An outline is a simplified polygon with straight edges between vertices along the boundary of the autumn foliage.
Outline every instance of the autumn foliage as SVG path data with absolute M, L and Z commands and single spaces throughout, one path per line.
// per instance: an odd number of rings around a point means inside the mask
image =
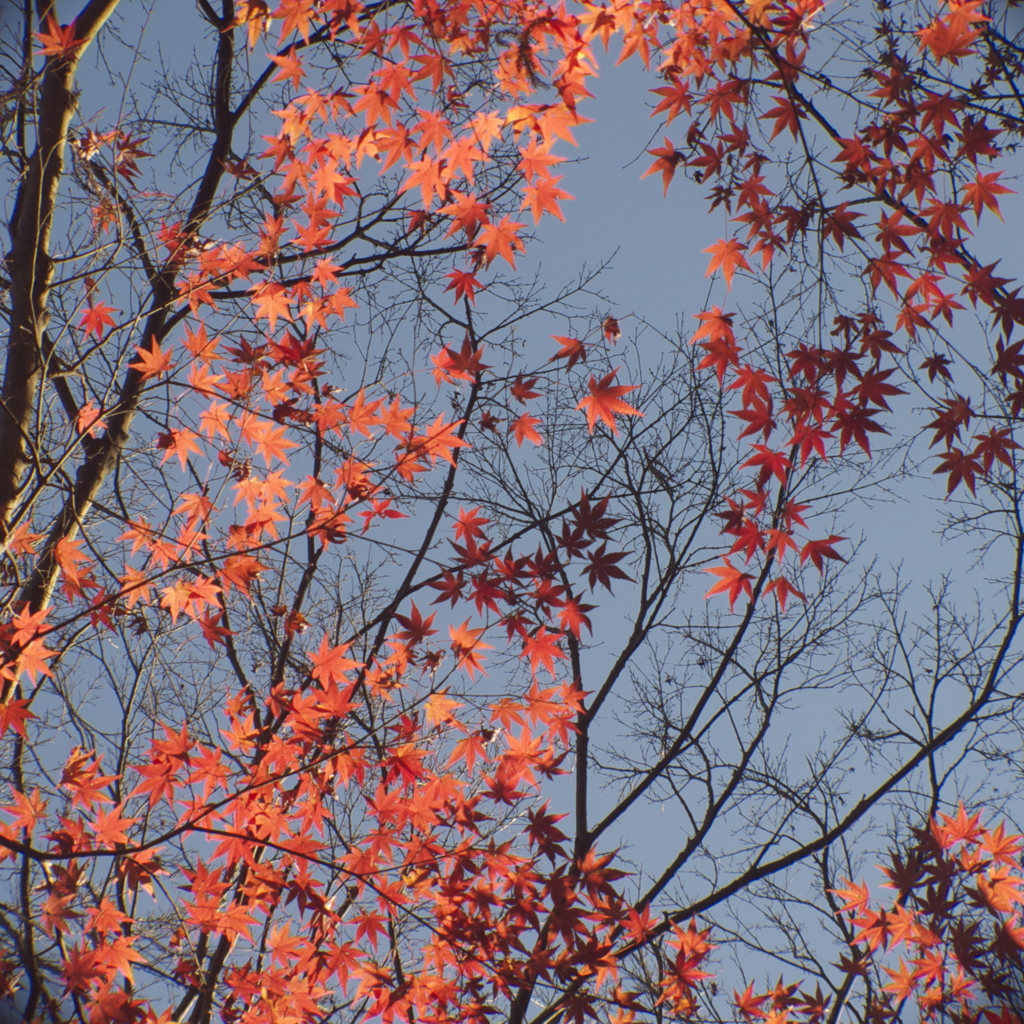
M 1020 927 L 1022 836 L 1008 834 L 1003 823 L 992 830 L 983 827 L 980 812 L 969 816 L 961 803 L 955 815 L 940 815 L 916 833 L 906 849 L 891 853 L 891 866 L 883 867 L 884 887 L 896 891 L 896 898 L 879 909 L 867 885 L 849 883 L 834 892 L 850 925 L 852 956 L 845 956 L 840 966 L 851 975 L 864 975 L 880 966 L 884 983 L 879 984 L 868 1008 L 868 1017 L 878 1021 L 898 1020 L 908 1004 L 916 1008 L 923 1020 L 942 1016 L 957 1022 L 984 1019 L 991 1024 L 1016 1020 L 1021 1009 L 1020 968 L 1024 939 Z
M 1012 973 L 1020 968 L 1020 842 L 965 815 L 941 816 L 893 861 L 891 910 L 839 877 L 847 839 L 872 810 L 927 773 L 915 802 L 948 801 L 935 760 L 962 741 L 987 758 L 1016 657 L 1024 528 L 1018 518 L 1016 422 L 1024 413 L 1024 304 L 995 259 L 975 253 L 972 234 L 1012 193 L 1003 163 L 1024 125 L 1015 90 L 1023 53 L 979 0 L 871 11 L 870 39 L 846 37 L 821 0 L 615 0 L 603 3 L 198 0 L 194 64 L 162 71 L 141 8 L 117 0 L 43 1 L 3 25 L 7 332 L 0 410 L 0 747 L 0 992 L 30 1021 L 420 1022 L 434 1024 L 725 1017 L 819 1024 L 851 1005 L 871 1024 L 898 1020 L 904 1004 L 966 1024 L 1017 1024 Z M 1006 614 L 963 646 L 985 662 L 935 670 L 933 685 L 962 685 L 964 706 L 946 713 L 906 671 L 913 723 L 877 732 L 894 753 L 850 802 L 842 783 L 854 741 L 876 742 L 869 715 L 897 716 L 895 689 L 869 698 L 831 754 L 791 784 L 769 748 L 781 720 L 875 592 L 839 599 L 829 587 L 854 548 L 835 523 L 840 498 L 875 478 L 873 455 L 923 431 L 944 494 L 1007 509 Z M 534 226 L 571 218 L 571 147 L 587 119 L 588 84 L 609 52 L 648 74 L 661 143 L 636 188 L 698 186 L 728 227 L 701 240 L 712 296 L 656 373 L 632 356 L 642 314 L 591 302 L 590 281 L 544 297 L 520 277 Z M 802 866 L 811 866 L 841 958 L 830 980 L 749 983 L 721 1010 L 713 912 Z M 636 809 L 678 800 L 685 829 L 661 867 L 618 857 Z M 797 266 L 813 330 L 791 325 L 779 268 Z M 822 47 L 865 62 L 851 86 L 834 86 L 816 43 Z M 659 629 L 694 662 L 683 684 L 656 643 Z M 614 622 L 628 633 L 599 671 L 590 660 Z M 713 611 L 676 616 L 696 578 Z M 115 101 L 98 86 L 104 67 L 119 69 Z M 956 331 L 965 322 L 987 340 L 968 351 Z M 759 288 L 773 315 L 741 312 Z M 642 727 L 612 738 L 628 711 Z M 711 847 L 735 819 L 721 858 Z

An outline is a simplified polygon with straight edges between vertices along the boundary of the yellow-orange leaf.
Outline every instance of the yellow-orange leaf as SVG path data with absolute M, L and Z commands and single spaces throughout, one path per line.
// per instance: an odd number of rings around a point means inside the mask
M 576 408 L 580 410 L 586 410 L 589 432 L 593 434 L 598 418 L 607 425 L 615 435 L 619 432 L 614 420 L 614 414 L 637 416 L 643 416 L 641 412 L 621 399 L 621 396 L 637 389 L 637 385 L 612 385 L 613 381 L 618 372 L 618 367 L 599 381 L 592 375 L 589 382 L 590 394 L 579 402 Z

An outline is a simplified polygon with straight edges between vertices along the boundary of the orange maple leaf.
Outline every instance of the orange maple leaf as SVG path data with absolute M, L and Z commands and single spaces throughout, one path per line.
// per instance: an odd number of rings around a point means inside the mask
M 266 318 L 269 322 L 269 327 L 271 331 L 275 330 L 278 316 L 287 321 L 292 321 L 290 307 L 293 301 L 290 291 L 286 286 L 278 282 L 268 281 L 251 288 L 252 302 L 257 308 L 256 318 Z
M 193 454 L 201 454 L 202 450 L 198 443 L 198 436 L 186 427 L 179 430 L 172 430 L 158 435 L 157 448 L 165 451 L 160 463 L 166 462 L 172 453 L 177 455 L 183 472 L 187 467 L 189 456 Z
M 957 813 L 955 817 L 939 814 L 938 818 L 942 820 L 940 825 L 935 821 L 936 829 L 941 833 L 940 844 L 942 848 L 946 849 L 958 842 L 976 843 L 982 834 L 981 819 L 980 811 L 969 817 L 962 801 L 957 806 Z
M 738 597 L 742 594 L 746 594 L 748 598 L 752 597 L 751 582 L 755 579 L 753 575 L 743 572 L 732 565 L 728 557 L 723 557 L 724 566 L 713 567 L 702 570 L 708 573 L 720 577 L 718 582 L 705 594 L 705 599 L 720 593 L 728 593 L 730 608 L 731 612 Z
M 268 54 L 270 60 L 282 69 L 270 80 L 274 82 L 291 79 L 292 88 L 298 89 L 305 74 L 301 59 L 296 56 L 296 48 L 293 44 L 286 54 L 276 55 Z
M 845 900 L 844 905 L 839 908 L 839 913 L 846 912 L 853 914 L 859 914 L 865 910 L 870 899 L 870 893 L 867 884 L 862 882 L 859 886 L 845 878 L 841 880 L 847 887 L 827 890 L 831 893 Z
M 107 427 L 106 421 L 101 418 L 102 410 L 94 405 L 91 399 L 80 407 L 75 428 L 79 434 L 87 434 L 94 437 L 100 432 L 104 431 Z
M 43 45 L 35 54 L 39 56 L 52 56 L 58 58 L 65 58 L 84 43 L 85 39 L 76 39 L 75 35 L 76 23 L 74 19 L 67 25 L 60 25 L 52 14 L 47 14 L 45 30 L 33 34 Z
M 517 230 L 524 227 L 524 223 L 511 221 L 506 215 L 499 224 L 489 223 L 483 226 L 477 246 L 483 249 L 483 260 L 485 264 L 490 264 L 496 256 L 502 256 L 514 270 L 515 267 L 515 252 L 516 248 L 521 253 L 525 251 L 525 247 L 517 234 Z
M 285 436 L 286 428 L 261 419 L 247 418 L 242 425 L 242 436 L 250 444 L 263 456 L 266 466 L 270 467 L 276 460 L 288 465 L 288 460 L 284 453 L 289 449 L 297 447 L 297 443 L 289 440 Z
M 469 629 L 469 620 L 465 620 L 460 627 L 449 626 L 449 631 L 452 649 L 456 655 L 458 664 L 465 667 L 472 678 L 477 671 L 485 673 L 479 652 L 484 649 L 490 649 L 491 645 L 481 642 L 480 638 L 485 628 Z
M 719 239 L 717 243 L 701 251 L 713 254 L 705 277 L 711 276 L 716 270 L 721 269 L 725 278 L 727 287 L 731 287 L 733 275 L 737 269 L 751 270 L 743 254 L 746 249 L 744 244 L 735 239 Z
M 468 242 L 472 243 L 482 226 L 488 224 L 487 210 L 491 204 L 479 201 L 474 193 L 464 194 L 453 190 L 451 194 L 452 202 L 440 208 L 438 213 L 451 215 L 452 221 L 445 237 L 449 237 L 460 229 L 464 231 Z
M 123 804 L 119 804 L 107 810 L 102 810 L 97 811 L 95 820 L 90 824 L 101 844 L 107 848 L 112 848 L 119 844 L 128 842 L 128 837 L 125 830 L 140 819 L 136 817 L 132 818 L 123 818 L 120 813 L 123 808 Z
M 70 906 L 76 898 L 76 894 L 60 895 L 56 892 L 51 892 L 40 909 L 40 924 L 47 935 L 53 937 L 56 933 L 70 930 L 72 919 L 82 917 L 81 912 L 73 910 Z
M 425 712 L 427 721 L 433 725 L 441 725 L 456 722 L 453 712 L 464 704 L 447 696 L 447 690 L 442 690 L 430 695 L 425 702 Z
M 524 641 L 523 650 L 520 657 L 529 659 L 531 671 L 535 676 L 541 664 L 551 675 L 555 677 L 554 659 L 563 659 L 567 657 L 558 645 L 564 634 L 556 633 L 550 633 L 545 626 L 541 625 L 533 635 L 528 637 Z
M 543 437 L 535 428 L 537 424 L 542 423 L 541 419 L 524 413 L 511 423 L 509 427 L 509 432 L 515 435 L 517 447 L 521 447 L 524 441 L 528 440 L 537 445 L 543 445 Z
M 29 796 L 14 790 L 10 791 L 13 803 L 4 807 L 0 807 L 0 811 L 13 819 L 10 823 L 10 827 L 15 830 L 24 830 L 31 833 L 39 822 L 45 819 L 48 801 L 44 800 L 37 786 Z
M 462 425 L 463 420 L 454 421 L 447 424 L 443 423 L 443 417 L 438 415 L 426 434 L 416 436 L 412 439 L 410 447 L 416 452 L 428 455 L 434 463 L 440 457 L 452 465 L 456 465 L 453 455 L 453 450 L 462 447 L 471 447 L 469 443 L 455 435 L 453 431 Z
M 576 197 L 557 187 L 557 182 L 562 181 L 562 176 L 555 177 L 542 177 L 535 183 L 525 187 L 520 209 L 529 208 L 534 218 L 535 224 L 539 222 L 542 216 L 546 212 L 550 213 L 559 220 L 564 221 L 564 216 L 557 202 L 562 199 L 572 199 Z
M 345 681 L 344 673 L 362 668 L 364 663 L 355 661 L 346 656 L 351 645 L 331 646 L 325 632 L 320 647 L 316 652 L 307 655 L 312 663 L 310 675 L 322 684 L 326 685 Z
M 1005 835 L 1005 823 L 1001 823 L 994 832 L 982 829 L 981 847 L 984 852 L 992 856 L 993 860 L 1013 866 L 1024 844 L 1020 835 Z
M 283 40 L 294 32 L 298 32 L 308 44 L 315 11 L 314 5 L 304 0 L 284 0 L 273 13 L 273 17 L 282 19 L 282 23 L 279 38 Z
M 269 16 L 269 10 L 266 0 L 242 0 L 237 8 L 233 24 L 238 26 L 247 25 L 247 47 L 252 51 L 261 32 L 265 31 Z
M 920 45 L 922 49 L 929 48 L 936 60 L 948 59 L 953 64 L 958 64 L 958 58 L 968 56 L 974 52 L 969 47 L 982 35 L 982 29 L 973 27 L 975 23 L 990 22 L 990 18 L 980 13 L 983 0 L 969 0 L 962 2 L 952 0 L 949 4 L 950 14 L 937 18 L 932 24 L 916 33 L 921 40 Z
M 268 568 L 251 555 L 239 554 L 227 557 L 221 565 L 219 576 L 225 593 L 229 591 L 232 586 L 248 596 L 250 592 L 250 585 L 258 576 L 260 572 Z
M 590 394 L 578 403 L 577 410 L 586 410 L 589 432 L 593 434 L 598 418 L 604 423 L 617 435 L 619 431 L 614 421 L 614 414 L 637 416 L 643 416 L 641 412 L 622 400 L 621 396 L 637 389 L 639 385 L 612 385 L 613 381 L 618 372 L 618 367 L 599 381 L 592 375 L 589 382 Z
M 882 966 L 884 970 L 893 981 L 882 987 L 882 991 L 894 992 L 896 1000 L 901 1002 L 909 998 L 912 994 L 917 984 L 918 978 L 917 972 L 900 957 L 898 970 Z
M 663 194 L 666 194 L 675 172 L 678 166 L 685 161 L 684 155 L 678 151 L 670 139 L 664 137 L 664 147 L 648 150 L 649 155 L 656 157 L 654 163 L 641 175 L 641 179 L 659 172 L 662 176 L 663 186 Z
M 129 364 L 130 368 L 139 371 L 144 380 L 169 371 L 173 365 L 169 356 L 163 353 L 159 341 L 154 337 L 151 342 L 150 348 L 146 349 L 135 347 L 139 357 L 139 361 Z

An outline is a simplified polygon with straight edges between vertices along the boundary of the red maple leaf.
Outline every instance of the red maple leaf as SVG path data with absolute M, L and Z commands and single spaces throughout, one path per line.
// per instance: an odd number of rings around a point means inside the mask
M 562 638 L 562 634 L 550 633 L 543 624 L 530 636 L 526 638 L 520 658 L 529 658 L 532 673 L 536 674 L 538 667 L 541 663 L 551 675 L 555 676 L 554 659 L 564 659 L 566 656 L 559 646 L 559 642 Z
M 731 612 L 734 608 L 735 602 L 741 594 L 745 594 L 748 598 L 752 598 L 752 589 L 751 585 L 755 577 L 733 566 L 728 557 L 724 555 L 723 559 L 724 565 L 705 569 L 707 573 L 718 576 L 720 578 L 704 596 L 708 598 L 719 593 L 727 593 Z
M 752 446 L 757 453 L 741 465 L 741 468 L 755 466 L 759 468 L 758 485 L 759 490 L 773 476 L 781 482 L 785 483 L 787 472 L 793 465 L 785 454 L 773 451 L 765 445 L 756 444 Z
M 824 239 L 832 237 L 836 242 L 841 252 L 844 251 L 844 243 L 847 238 L 858 239 L 862 237 L 853 222 L 857 217 L 864 217 L 863 213 L 848 210 L 848 203 L 842 203 L 824 215 L 822 229 Z
M 798 107 L 792 98 L 784 96 L 777 95 L 772 98 L 778 105 L 760 116 L 764 119 L 774 118 L 775 123 L 770 137 L 770 141 L 787 128 L 795 138 L 798 134 L 799 119 L 805 116 L 804 112 Z
M 474 348 L 470 338 L 467 333 L 459 352 L 455 352 L 446 345 L 431 358 L 435 368 L 432 372 L 436 383 L 459 380 L 474 382 L 479 374 L 491 367 L 482 363 L 483 345 Z
M 796 589 L 788 579 L 784 577 L 779 577 L 769 582 L 765 587 L 763 592 L 766 596 L 770 593 L 774 593 L 779 603 L 780 609 L 784 614 L 789 597 L 793 596 L 802 601 L 806 600 L 804 593 Z
M 593 590 L 599 582 L 604 588 L 611 590 L 611 579 L 627 579 L 631 578 L 616 564 L 628 555 L 624 552 L 607 553 L 607 544 L 603 544 L 590 555 L 584 571 L 588 578 L 589 585 Z
M 998 171 L 984 174 L 978 173 L 974 181 L 964 185 L 963 192 L 966 201 L 970 202 L 976 215 L 976 220 L 980 222 L 981 208 L 986 207 L 1002 219 L 1001 214 L 996 196 L 1003 194 L 1015 194 L 1013 190 L 998 184 L 998 179 L 1003 172 Z
M 0 739 L 10 729 L 19 735 L 25 736 L 25 722 L 37 716 L 29 709 L 32 700 L 23 698 L 9 698 L 6 703 L 0 703 Z
M 573 599 L 565 599 L 558 611 L 559 621 L 562 628 L 572 633 L 579 639 L 581 627 L 585 626 L 591 632 L 593 631 L 591 622 L 586 613 L 594 609 L 594 605 L 582 604 Z
M 119 804 L 107 810 L 101 809 L 97 811 L 96 816 L 91 826 L 95 832 L 98 840 L 105 848 L 111 848 L 129 842 L 126 829 L 140 819 L 122 817 L 123 804 Z
M 735 1006 L 744 1017 L 749 1020 L 758 1019 L 764 1019 L 767 1015 L 761 1008 L 762 1004 L 768 999 L 768 995 L 755 996 L 752 983 L 741 993 L 734 990 L 733 997 Z
M 939 354 L 933 354 L 920 365 L 919 369 L 927 370 L 929 383 L 933 382 L 939 376 L 946 380 L 952 381 L 952 375 L 949 370 L 950 361 L 946 356 Z
M 465 271 L 455 270 L 444 276 L 451 279 L 451 283 L 445 287 L 445 291 L 454 290 L 456 303 L 465 297 L 471 304 L 475 306 L 475 294 L 477 290 L 483 290 L 483 286 L 471 271 Z
M 580 339 L 562 336 L 551 335 L 553 339 L 561 344 L 560 350 L 553 356 L 548 359 L 548 363 L 563 358 L 568 360 L 565 369 L 571 369 L 579 360 L 586 361 L 586 346 Z
M 989 474 L 994 463 L 998 461 L 1010 469 L 1014 469 L 1014 462 L 1010 452 L 1022 448 L 1010 436 L 1012 428 L 994 428 L 986 434 L 975 435 L 973 439 L 977 442 L 973 455 L 981 458 L 984 473 Z
M 394 635 L 408 646 L 415 646 L 430 636 L 435 635 L 438 631 L 431 628 L 435 615 L 433 614 L 424 619 L 417 606 L 413 602 L 410 614 L 406 616 L 396 614 L 395 619 L 404 628 Z
M 646 151 L 656 158 L 653 164 L 641 175 L 641 179 L 656 173 L 662 174 L 663 188 L 663 194 L 666 194 L 678 166 L 685 161 L 685 157 L 666 136 L 662 147 Z
M 59 24 L 53 14 L 48 14 L 46 20 L 46 26 L 43 30 L 32 34 L 44 44 L 36 53 L 40 56 L 51 56 L 59 59 L 69 56 L 74 50 L 83 45 L 84 40 L 76 38 L 75 32 L 76 26 L 75 19 L 66 25 Z
M 97 302 L 85 310 L 80 322 L 79 326 L 85 329 L 85 338 L 88 339 L 90 335 L 95 334 L 98 340 L 102 340 L 105 326 L 114 326 L 115 320 L 109 315 L 117 310 L 101 302 Z
M 825 539 L 808 541 L 801 550 L 800 555 L 801 565 L 809 559 L 819 572 L 824 572 L 824 559 L 830 559 L 846 562 L 834 549 L 834 545 L 847 539 L 840 536 L 832 535 Z
M 522 374 L 518 374 L 514 382 L 509 389 L 513 397 L 518 401 L 523 404 L 528 400 L 540 397 L 541 393 L 533 389 L 539 380 L 536 376 L 524 380 Z
M 948 473 L 947 496 L 951 495 L 962 481 L 973 496 L 975 492 L 976 474 L 983 474 L 985 471 L 978 453 L 967 453 L 954 446 L 944 453 L 938 456 L 941 460 L 940 465 L 933 470 L 934 474 L 943 473 Z

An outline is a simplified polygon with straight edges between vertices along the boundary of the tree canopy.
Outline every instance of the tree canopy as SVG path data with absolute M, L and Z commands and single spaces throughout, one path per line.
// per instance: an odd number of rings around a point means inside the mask
M 1015 425 L 1024 413 L 1024 299 L 989 229 L 1009 206 L 1024 118 L 1016 13 L 968 1 L 618 0 L 550 5 L 529 0 L 198 0 L 194 3 L 21 0 L 6 9 L 0 51 L 6 245 L 0 309 L 7 325 L 0 413 L 0 995 L 28 1021 L 457 1024 L 712 1020 L 888 1024 L 912 1007 L 963 1024 L 1019 1024 L 1021 842 L 958 801 L 1018 816 L 1023 523 Z M 534 272 L 529 249 L 539 224 L 572 219 L 573 150 L 598 69 L 618 61 L 647 75 L 654 140 L 633 186 L 716 211 L 722 238 L 697 216 L 685 244 L 706 255 L 706 278 L 681 297 L 677 332 L 602 290 L 599 271 Z M 974 561 L 937 574 L 925 601 L 872 556 L 871 520 L 888 501 L 909 499 L 908 538 L 939 508 L 943 541 L 966 537 Z M 888 903 L 862 883 L 864 861 L 893 845 Z

